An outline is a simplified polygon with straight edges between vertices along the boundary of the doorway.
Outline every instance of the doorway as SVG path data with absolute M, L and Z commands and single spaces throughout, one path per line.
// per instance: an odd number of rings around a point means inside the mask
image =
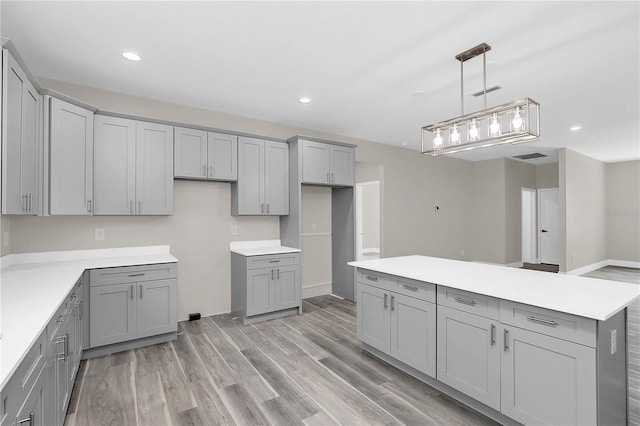
M 380 181 L 374 181 L 356 183 L 356 259 L 361 260 L 380 259 Z
M 522 263 L 538 263 L 537 258 L 537 193 L 536 189 L 522 188 L 522 204 L 521 208 L 522 216 L 522 223 L 521 227 L 522 239 Z
M 540 189 L 522 188 L 521 224 L 522 258 L 523 264 L 542 264 L 559 265 L 559 188 L 546 188 Z

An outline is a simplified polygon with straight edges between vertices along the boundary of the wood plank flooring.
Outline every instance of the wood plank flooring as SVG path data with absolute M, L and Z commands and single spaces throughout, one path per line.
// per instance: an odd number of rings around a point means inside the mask
M 634 303 L 629 306 L 627 312 L 627 342 L 628 364 L 628 393 L 629 415 L 628 424 L 631 426 L 640 426 L 640 299 L 637 299 Z M 612 266 L 608 266 L 588 273 L 581 276 L 609 280 L 620 281 L 638 284 L 640 293 L 640 269 Z
M 354 304 L 331 296 L 320 296 L 303 301 L 303 314 L 244 327 L 229 315 L 206 317 L 198 321 L 180 323 L 177 341 L 119 353 L 82 362 L 65 422 L 69 426 L 100 425 L 287 425 L 302 424 L 307 426 L 348 424 L 381 425 L 492 425 L 496 423 L 398 370 L 364 353 L 356 336 L 356 308 Z

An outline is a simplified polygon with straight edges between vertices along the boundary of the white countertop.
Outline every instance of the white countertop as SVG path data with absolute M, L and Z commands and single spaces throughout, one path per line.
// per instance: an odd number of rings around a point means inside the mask
M 42 332 L 84 271 L 90 269 L 177 262 L 176 258 L 169 253 L 169 246 L 151 246 L 114 249 L 18 254 L 5 256 L 1 259 L 0 280 L 0 378 L 2 389 L 34 342 Z
M 230 242 L 230 251 L 245 256 L 255 256 L 262 255 L 277 254 L 301 252 L 300 249 L 282 246 L 280 240 L 262 240 L 258 241 L 250 241 Z
M 576 315 L 603 321 L 609 318 L 633 302 L 640 294 L 640 285 L 636 284 L 559 274 L 493 265 L 421 256 L 405 256 L 392 258 L 350 262 L 348 264 L 356 267 L 450 287 Z

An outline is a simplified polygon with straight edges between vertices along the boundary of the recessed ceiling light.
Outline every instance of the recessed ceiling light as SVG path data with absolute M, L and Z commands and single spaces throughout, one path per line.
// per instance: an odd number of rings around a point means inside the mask
M 412 92 L 412 96 L 421 96 L 425 95 L 425 91 L 423 90 L 416 90 Z
M 137 53 L 130 51 L 123 51 L 122 54 L 123 57 L 128 60 L 136 62 L 141 60 L 141 58 Z
M 408 142 L 402 142 L 401 145 L 404 146 L 408 146 Z
M 301 103 L 306 104 L 311 102 L 311 99 L 306 97 L 302 97 L 297 100 Z
M 571 131 L 576 131 L 582 129 L 582 126 L 577 125 L 570 128 Z

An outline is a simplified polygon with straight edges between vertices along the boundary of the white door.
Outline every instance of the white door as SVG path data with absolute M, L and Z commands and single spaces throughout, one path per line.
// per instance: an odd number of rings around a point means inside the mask
M 381 249 L 380 238 L 380 181 L 356 183 L 356 256 L 357 260 L 366 260 L 379 258 Z
M 551 189 L 538 189 L 538 210 L 539 220 L 538 224 L 539 234 L 539 251 L 540 263 L 555 264 L 559 264 L 559 193 L 556 187 Z
M 537 263 L 537 213 L 536 209 L 537 203 L 537 191 L 534 189 L 522 188 L 521 204 L 521 223 L 522 259 L 523 263 Z

